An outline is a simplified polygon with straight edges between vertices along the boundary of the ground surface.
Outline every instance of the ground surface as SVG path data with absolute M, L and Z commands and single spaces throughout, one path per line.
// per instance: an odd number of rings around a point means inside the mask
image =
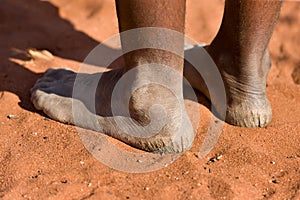
M 49 1 L 27 0 L 2 0 L 0 10 L 0 119 L 0 198 L 7 199 L 251 199 L 300 199 L 300 45 L 300 2 L 285 2 L 280 18 L 271 42 L 271 55 L 274 63 L 269 77 L 267 91 L 273 110 L 273 122 L 265 129 L 246 129 L 226 125 L 216 146 L 205 158 L 198 159 L 195 153 L 200 147 L 207 129 L 210 118 L 210 111 L 200 103 L 201 119 L 193 148 L 168 167 L 151 173 L 133 174 L 116 171 L 99 162 L 89 154 L 80 141 L 75 127 L 63 124 L 47 119 L 43 114 L 36 111 L 30 102 L 29 90 L 46 69 L 51 68 L 69 67 L 76 70 L 90 50 L 100 42 L 117 33 L 117 22 L 113 0 L 55 0 Z M 187 11 L 187 35 L 199 41 L 210 42 L 219 28 L 223 7 L 223 0 L 188 0 Z M 31 58 L 25 53 L 28 48 L 45 49 L 52 53 L 54 57 L 36 55 Z

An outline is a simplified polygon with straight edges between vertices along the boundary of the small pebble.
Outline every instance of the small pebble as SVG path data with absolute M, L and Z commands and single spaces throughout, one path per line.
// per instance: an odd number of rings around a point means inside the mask
M 84 163 L 84 161 L 80 161 L 80 164 L 83 165 Z
M 279 182 L 279 181 L 275 179 L 276 180 L 272 180 L 272 183 L 278 184 Z
M 217 155 L 219 156 L 216 156 L 210 159 L 209 162 L 213 162 L 211 163 L 218 161 L 222 158 L 222 155 Z
M 215 158 L 218 160 L 220 160 L 222 157 L 222 155 L 220 155 Z
M 6 117 L 9 119 L 15 119 L 19 117 L 17 115 L 13 115 L 11 114 Z

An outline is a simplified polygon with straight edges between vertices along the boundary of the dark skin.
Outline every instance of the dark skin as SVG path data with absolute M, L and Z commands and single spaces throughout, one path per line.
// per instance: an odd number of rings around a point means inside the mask
M 171 29 L 179 32 L 184 33 L 185 19 L 185 7 L 186 3 L 185 0 L 163 0 L 165 1 L 157 0 L 132 0 L 128 1 L 120 0 L 116 0 L 116 5 L 120 32 L 126 31 L 131 29 L 147 27 L 157 27 Z M 135 51 L 125 56 L 126 62 L 125 68 L 131 68 L 144 63 L 151 63 L 156 62 L 164 64 L 173 67 L 178 70 L 182 73 L 183 67 L 183 59 L 168 52 L 164 52 L 159 50 L 151 49 L 144 50 Z M 173 44 L 164 44 L 166 45 L 181 50 L 181 54 L 183 55 L 184 38 L 182 37 L 171 43 Z M 125 49 L 127 48 L 125 39 L 123 37 L 122 42 L 122 48 Z M 155 38 L 162 43 L 165 43 L 164 38 Z M 145 37 L 144 40 L 148 40 Z
M 227 95 L 228 105 L 227 116 L 226 121 L 234 125 L 250 127 L 264 127 L 270 122 L 272 114 L 270 106 L 265 94 L 266 82 L 266 77 L 270 67 L 270 62 L 268 45 L 280 11 L 281 1 L 257 1 L 249 0 L 243 1 L 231 0 L 227 0 L 225 5 L 223 21 L 219 31 L 217 35 L 210 46 L 206 48 L 208 52 L 214 60 L 218 67 L 223 77 Z M 120 32 L 135 28 L 148 27 L 160 27 L 167 28 L 184 33 L 184 21 L 185 1 L 162 1 L 132 0 L 128 1 L 116 0 Z M 127 66 L 137 66 L 139 59 L 146 57 L 148 62 L 162 62 L 177 69 L 182 69 L 182 64 L 181 59 L 173 56 L 169 53 L 162 53 L 156 50 L 147 50 L 143 51 L 138 51 L 126 57 Z M 209 99 L 209 94 L 204 85 L 202 80 L 190 66 L 186 65 L 185 70 L 185 75 L 195 88 L 200 89 Z M 247 101 L 242 107 L 242 111 L 240 106 L 242 101 Z M 182 44 L 182 40 L 177 42 Z M 127 48 L 124 44 L 122 48 Z M 258 107 L 254 101 L 258 102 Z
M 272 113 L 266 94 L 266 78 L 271 65 L 269 54 L 269 42 L 273 32 L 274 27 L 278 19 L 282 2 L 280 1 L 260 1 L 246 0 L 244 1 L 226 0 L 224 14 L 222 24 L 218 33 L 210 45 L 206 49 L 217 65 L 222 76 L 226 89 L 228 103 L 226 121 L 231 124 L 239 126 L 252 127 L 264 127 L 271 121 Z M 194 87 L 200 90 L 209 98 L 208 92 L 203 83 L 202 77 L 196 76 L 195 72 L 191 67 L 187 66 L 184 73 Z
M 193 141 L 193 132 L 189 120 L 183 117 L 186 109 L 179 106 L 183 101 L 182 90 L 182 74 L 188 79 L 193 87 L 199 90 L 210 99 L 209 94 L 201 77 L 187 62 L 184 66 L 183 56 L 184 50 L 184 36 L 169 40 L 171 35 L 156 35 L 150 32 L 145 35 L 136 35 L 143 40 L 136 39 L 130 40 L 121 35 L 122 50 L 126 51 L 133 45 L 142 47 L 144 43 L 157 43 L 162 46 L 176 50 L 177 55 L 167 51 L 148 49 L 136 50 L 124 55 L 126 65 L 122 69 L 113 70 L 102 74 L 103 81 L 99 82 L 96 91 L 96 113 L 91 113 L 85 104 L 85 100 L 91 99 L 88 95 L 90 84 L 97 81 L 97 74 L 85 74 L 77 84 L 82 91 L 77 98 L 83 103 L 77 108 L 82 117 L 79 126 L 104 133 L 138 148 L 149 151 L 161 151 L 167 153 L 181 152 L 190 148 Z M 268 48 L 270 39 L 280 11 L 281 1 L 226 0 L 223 20 L 219 32 L 210 45 L 205 48 L 216 64 L 220 72 L 225 86 L 227 97 L 227 106 L 226 121 L 233 125 L 249 127 L 264 127 L 270 122 L 272 114 L 271 108 L 266 95 L 266 79 L 270 66 L 269 50 Z M 131 30 L 136 28 L 151 27 L 165 28 L 184 33 L 185 17 L 185 0 L 116 0 L 116 3 L 120 32 Z M 76 73 L 64 70 L 52 70 L 47 72 L 43 78 L 38 81 L 32 90 L 32 101 L 37 109 L 42 110 L 49 116 L 58 121 L 73 124 L 72 105 L 71 97 Z M 122 85 L 128 87 L 122 91 L 130 91 L 134 89 L 136 84 L 142 83 L 149 77 L 159 77 L 168 80 L 167 87 L 175 89 L 173 93 L 158 85 L 148 85 L 140 89 L 135 90 L 131 95 L 131 100 L 127 106 L 121 97 L 117 103 L 120 108 L 125 104 L 125 109 L 129 109 L 131 117 L 143 127 L 153 121 L 160 122 L 166 120 L 164 126 L 156 135 L 149 137 L 138 137 L 126 134 L 115 122 L 114 116 L 110 115 L 110 97 L 112 93 L 112 86 L 119 81 L 120 77 L 140 65 L 146 65 L 150 67 L 146 71 L 136 70 L 128 83 Z M 179 76 L 161 71 L 152 70 L 150 63 L 158 63 L 166 65 L 178 72 Z M 121 125 L 130 130 L 137 130 L 132 124 L 128 123 L 128 119 L 124 117 Z M 101 129 L 93 123 L 84 117 L 96 115 L 97 122 L 101 125 Z M 163 105 L 157 109 L 153 109 L 152 105 Z M 180 99 L 174 99 L 174 93 Z M 184 129 L 179 128 L 185 123 Z M 173 135 L 179 131 L 179 135 Z

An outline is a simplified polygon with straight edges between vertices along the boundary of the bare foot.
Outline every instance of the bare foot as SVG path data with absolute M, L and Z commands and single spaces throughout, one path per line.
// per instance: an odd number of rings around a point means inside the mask
M 269 49 L 265 53 L 265 54 L 261 60 L 255 59 L 250 59 L 247 61 L 240 60 L 236 57 L 229 54 L 228 51 L 222 51 L 219 49 L 206 46 L 204 48 L 207 54 L 203 56 L 203 63 L 205 63 L 205 59 L 209 59 L 208 55 L 213 59 L 217 66 L 223 80 L 226 92 L 227 100 L 226 122 L 227 122 L 233 125 L 245 127 L 265 127 L 271 121 L 272 115 L 272 111 L 266 95 L 266 80 L 270 67 Z M 200 91 L 210 100 L 210 96 L 208 90 L 202 78 L 189 63 L 185 62 L 184 75 L 190 82 L 192 86 Z M 186 51 L 186 54 L 190 54 L 193 51 L 203 51 L 202 47 L 196 46 Z M 243 67 L 235 67 L 240 65 L 246 65 Z
M 193 140 L 193 129 L 187 115 L 183 104 L 182 89 L 182 76 L 175 75 L 174 72 L 166 72 L 154 66 L 146 66 L 142 71 L 139 67 L 124 74 L 122 70 L 113 70 L 105 73 L 89 74 L 78 74 L 69 70 L 61 69 L 56 70 L 52 69 L 47 70 L 45 74 L 34 86 L 31 91 L 31 99 L 35 107 L 39 110 L 41 110 L 51 118 L 64 123 L 72 124 L 89 129 L 104 133 L 138 148 L 148 151 L 169 153 L 178 152 L 183 152 L 191 147 Z M 168 75 L 163 75 L 163 73 L 168 73 Z M 162 81 L 162 83 L 156 83 Z

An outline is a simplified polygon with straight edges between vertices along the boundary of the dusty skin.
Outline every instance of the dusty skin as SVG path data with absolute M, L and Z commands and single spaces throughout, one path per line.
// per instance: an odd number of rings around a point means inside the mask
M 75 124 L 83 128 L 89 129 L 104 133 L 125 142 L 134 147 L 153 152 L 175 153 L 184 151 L 191 147 L 194 138 L 193 129 L 188 118 L 183 104 L 182 89 L 182 77 L 177 73 L 165 72 L 172 81 L 166 83 L 165 87 L 154 83 L 141 87 L 136 90 L 132 89 L 139 81 L 143 81 L 147 77 L 155 76 L 154 78 L 162 74 L 161 66 L 144 66 L 139 70 L 127 72 L 129 81 L 122 81 L 125 83 L 118 83 L 125 87 L 119 90 L 120 94 L 115 94 L 119 97 L 113 98 L 113 91 L 116 85 L 123 73 L 122 69 L 112 70 L 101 74 L 97 73 L 93 74 L 78 74 L 69 70 L 59 69 L 55 70 L 51 69 L 47 71 L 43 77 L 39 80 L 31 90 L 32 94 L 31 99 L 37 109 L 42 110 L 50 117 L 58 121 L 70 124 Z M 97 120 L 97 125 L 92 124 L 87 116 L 92 115 L 94 106 Z M 131 116 L 136 119 L 133 123 L 129 120 L 130 116 L 122 115 L 128 108 L 128 103 L 131 110 Z M 72 96 L 76 101 L 80 102 L 75 111 L 72 108 Z M 76 124 L 73 118 L 74 112 L 81 115 Z M 170 91 L 171 86 L 177 94 L 178 98 Z M 88 101 L 93 97 L 96 99 L 95 104 Z M 94 85 L 96 85 L 96 94 L 93 95 Z M 130 101 L 126 102 L 126 96 L 130 96 Z M 118 113 L 111 112 L 113 106 Z M 73 87 L 76 87 L 76 94 L 72 93 L 74 91 Z M 131 134 L 133 130 L 137 135 Z M 180 124 L 185 124 L 183 129 Z M 160 107 L 153 106 L 154 103 Z M 131 90 L 135 91 L 131 94 Z
M 25 2 L 18 1 L 3 1 L 0 10 L 1 38 L 0 61 L 1 65 L 0 86 L 2 92 L 0 102 L 1 106 L 0 127 L 1 140 L 0 151 L 0 194 L 3 199 L 143 199 L 159 198 L 182 199 L 265 199 L 299 199 L 300 166 L 299 155 L 300 112 L 299 77 L 299 43 L 300 7 L 298 2 L 284 2 L 281 15 L 275 30 L 270 46 L 272 65 L 267 82 L 267 95 L 273 110 L 273 120 L 266 129 L 247 129 L 226 125 L 217 144 L 211 153 L 202 159 L 196 157 L 206 132 L 210 118 L 210 111 L 204 106 L 208 103 L 200 96 L 201 119 L 193 147 L 173 164 L 164 169 L 152 173 L 142 174 L 133 174 L 118 172 L 100 163 L 87 152 L 80 141 L 75 128 L 46 118 L 34 108 L 30 101 L 29 90 L 48 68 L 69 68 L 76 71 L 88 52 L 100 42 L 118 32 L 113 1 L 55 1 L 45 2 L 29 0 Z M 202 5 L 196 1 L 188 1 L 187 10 L 187 34 L 200 42 L 210 43 L 220 24 L 223 7 L 223 2 L 215 1 L 203 1 Z M 53 54 L 54 58 L 29 57 L 25 52 L 29 48 L 45 49 Z M 135 150 L 112 139 L 113 143 L 128 150 Z M 193 112 L 187 108 L 188 114 Z M 193 103 L 185 100 L 186 104 Z
M 65 123 L 78 125 L 82 127 L 104 133 L 138 148 L 149 151 L 180 152 L 187 150 L 191 146 L 193 135 L 192 126 L 186 125 L 190 123 L 183 106 L 179 106 L 175 102 L 179 101 L 183 105 L 182 88 L 182 78 L 163 70 L 162 66 L 164 64 L 182 74 L 182 70 L 189 81 L 195 83 L 194 87 L 199 89 L 196 76 L 197 72 L 187 73 L 187 66 L 183 67 L 183 50 L 184 36 L 177 37 L 173 34 L 163 33 L 156 31 L 140 32 L 135 28 L 150 27 L 161 27 L 183 32 L 185 24 L 185 0 L 174 3 L 164 3 L 154 0 L 150 3 L 146 1 L 137 1 L 133 0 L 125 5 L 122 1 L 116 1 L 117 12 L 120 32 L 123 32 L 120 37 L 126 65 L 122 66 L 123 71 L 111 71 L 103 74 L 104 80 L 97 85 L 97 74 L 84 75 L 75 82 L 76 73 L 70 74 L 62 70 L 55 70 L 49 71 L 36 83 L 31 91 L 33 103 L 36 109 L 41 110 L 53 119 Z M 271 120 L 272 114 L 270 105 L 266 95 L 266 79 L 271 65 L 269 53 L 269 41 L 278 18 L 282 2 L 263 2 L 249 1 L 242 3 L 231 0 L 226 0 L 225 5 L 225 10 L 221 26 L 216 36 L 206 50 L 217 64 L 225 86 L 227 97 L 227 110 L 226 121 L 234 125 L 249 127 L 266 127 Z M 105 89 L 113 88 L 115 82 L 120 82 L 119 77 L 129 76 L 130 69 L 135 70 L 128 82 L 122 83 L 124 88 L 118 93 L 130 93 L 130 102 L 124 102 L 124 94 L 118 94 L 120 102 L 110 105 L 106 102 L 114 101 L 111 94 L 115 89 Z M 172 92 L 168 94 L 167 90 L 152 83 L 155 78 L 162 79 L 168 77 L 165 87 L 169 88 L 173 87 L 175 95 L 180 99 L 171 98 Z M 76 107 L 76 111 L 82 115 L 76 124 L 71 115 L 75 116 L 71 110 L 71 97 L 83 105 Z M 88 109 L 96 104 L 97 123 L 102 127 L 98 128 L 87 118 L 82 117 L 90 115 Z M 148 138 L 132 137 L 125 131 L 119 130 L 124 128 L 130 132 L 137 129 L 142 137 L 155 129 L 157 134 Z M 108 107 L 121 107 L 116 110 L 125 110 L 127 106 L 130 113 L 127 118 L 123 116 L 108 113 Z M 152 45 L 156 44 L 178 51 L 179 56 L 175 56 L 167 51 L 160 51 L 154 47 L 142 46 L 146 44 Z M 94 89 L 96 94 L 94 105 L 88 105 L 85 99 L 89 99 Z M 133 46 L 148 49 L 125 52 Z M 134 87 L 146 81 L 152 84 L 142 88 Z M 78 96 L 70 95 L 71 91 L 75 91 L 80 87 Z M 151 63 L 163 64 L 156 70 L 154 66 L 150 67 Z M 160 20 L 153 20 L 152 16 L 160 16 Z M 119 126 L 115 122 L 117 118 L 121 118 Z M 163 121 L 166 123 L 159 129 L 158 128 Z M 136 10 L 128 15 L 128 10 Z M 135 122 L 131 123 L 130 114 Z M 140 68 L 144 64 L 148 69 Z M 218 90 L 212 86 L 208 85 L 213 90 Z M 208 96 L 206 92 L 199 90 Z M 177 131 L 181 133 L 177 137 Z M 199 62 L 205 62 L 199 59 Z M 139 127 L 134 125 L 138 123 Z

